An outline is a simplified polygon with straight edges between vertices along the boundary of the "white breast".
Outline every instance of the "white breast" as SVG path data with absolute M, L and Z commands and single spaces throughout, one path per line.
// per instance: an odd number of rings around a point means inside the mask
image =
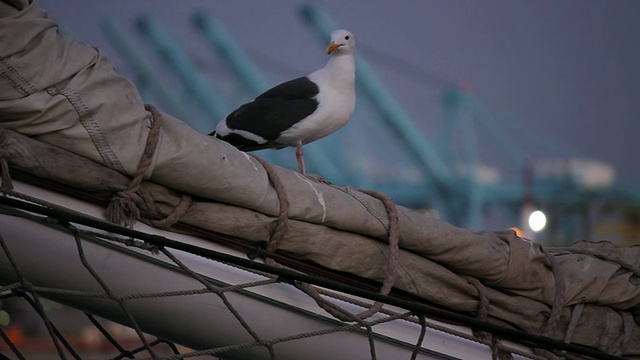
M 347 123 L 355 110 L 355 72 L 353 66 L 353 57 L 336 61 L 330 61 L 327 66 L 309 75 L 309 79 L 318 85 L 320 91 L 316 97 L 319 104 L 315 112 L 286 131 L 282 133 L 277 142 L 290 146 L 296 146 L 300 144 L 306 144 L 324 137 L 336 131 Z
M 353 113 L 355 105 L 355 96 L 342 96 L 336 93 L 326 92 L 321 91 L 317 96 L 319 105 L 314 114 L 301 121 L 286 131 L 282 133 L 277 142 L 290 146 L 295 146 L 300 143 L 306 144 L 324 137 L 336 131 L 347 123 Z

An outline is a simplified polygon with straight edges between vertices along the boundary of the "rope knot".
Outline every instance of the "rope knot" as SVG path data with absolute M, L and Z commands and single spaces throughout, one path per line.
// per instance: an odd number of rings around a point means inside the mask
M 130 227 L 140 218 L 140 211 L 136 203 L 133 201 L 132 197 L 134 194 L 128 190 L 126 191 L 119 191 L 111 200 L 106 210 L 105 215 L 110 222 L 118 224 L 123 224 L 128 227 Z
M 138 190 L 146 172 L 151 166 L 153 155 L 158 144 L 162 122 L 162 114 L 151 105 L 145 104 L 145 109 L 151 113 L 152 119 L 152 125 L 142 154 L 135 174 L 128 186 L 127 190 L 118 192 L 112 199 L 108 206 L 105 214 L 108 220 L 117 224 L 124 224 L 129 227 L 133 226 L 134 222 L 140 218 L 140 211 L 137 204 L 132 200 Z

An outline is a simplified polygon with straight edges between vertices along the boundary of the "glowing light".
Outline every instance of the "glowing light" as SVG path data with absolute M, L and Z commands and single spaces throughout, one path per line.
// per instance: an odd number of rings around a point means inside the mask
M 528 220 L 529 227 L 535 232 L 538 232 L 542 230 L 546 225 L 546 215 L 541 211 L 537 210 L 533 212 L 532 212 Z
M 520 237 L 524 237 L 525 236 L 523 231 L 519 228 L 517 227 L 513 227 L 509 229 L 512 230 L 515 232 L 516 236 Z

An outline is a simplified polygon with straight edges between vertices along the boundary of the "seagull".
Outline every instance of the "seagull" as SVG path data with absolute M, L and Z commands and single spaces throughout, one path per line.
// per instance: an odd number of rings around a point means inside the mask
M 252 151 L 270 148 L 279 149 L 286 147 L 295 147 L 299 173 L 306 175 L 302 146 L 331 134 L 346 124 L 352 115 L 355 107 L 355 38 L 348 30 L 336 30 L 331 35 L 331 39 L 326 51 L 331 57 L 324 67 L 308 75 L 287 81 L 268 90 L 257 97 L 252 101 L 242 105 L 217 124 L 216 128 L 210 135 L 225 141 L 243 151 Z

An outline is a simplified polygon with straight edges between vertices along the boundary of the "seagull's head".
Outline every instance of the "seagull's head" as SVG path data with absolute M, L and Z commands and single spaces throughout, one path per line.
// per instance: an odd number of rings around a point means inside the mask
M 344 30 L 335 30 L 331 35 L 331 40 L 326 50 L 328 54 L 352 53 L 355 49 L 355 39 L 353 35 L 350 31 Z

